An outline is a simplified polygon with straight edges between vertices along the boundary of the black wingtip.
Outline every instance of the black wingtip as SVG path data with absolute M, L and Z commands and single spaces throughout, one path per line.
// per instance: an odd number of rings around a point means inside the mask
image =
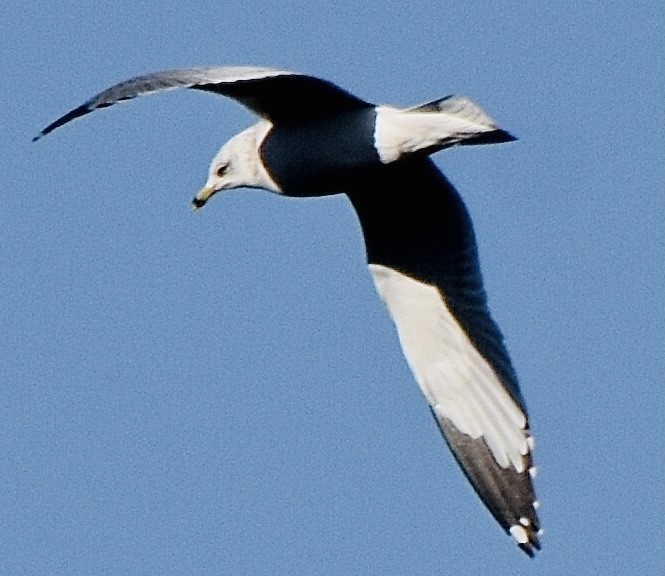
M 529 558 L 535 558 L 535 552 L 536 550 L 540 550 L 540 547 L 535 546 L 530 543 L 525 543 L 527 544 L 520 544 L 518 545 L 521 550 L 526 553 Z
M 528 556 L 531 558 L 535 558 L 537 552 L 541 551 L 541 546 L 540 541 L 538 537 L 543 531 L 539 529 L 538 531 L 532 530 L 527 531 L 528 542 L 518 543 L 518 547 Z
M 513 537 L 517 542 L 518 547 L 531 558 L 536 557 L 536 552 L 541 550 L 541 545 L 539 537 L 542 535 L 543 531 L 540 526 L 536 511 L 538 507 L 538 502 L 533 502 L 530 511 L 532 513 L 528 516 L 521 516 L 519 519 L 519 524 L 514 525 L 507 529 L 506 533 Z
M 489 132 L 485 132 L 466 140 L 460 142 L 460 145 L 472 145 L 495 144 L 511 142 L 518 140 L 518 138 L 506 131 L 501 129 L 497 129 Z
M 541 545 L 537 535 L 534 533 L 529 533 L 529 542 L 518 544 L 519 548 L 526 554 L 531 558 L 536 558 L 536 552 L 541 551 Z
M 440 417 L 433 408 L 432 413 L 443 435 L 455 458 L 476 492 L 496 520 L 524 553 L 533 558 L 540 547 L 539 537 L 540 531 L 540 522 L 538 518 L 536 500 L 530 473 L 527 469 L 520 472 L 511 467 L 504 468 L 498 465 L 488 446 L 482 438 L 475 439 L 459 431 L 451 421 L 444 417 Z M 531 466 L 531 456 L 527 455 L 526 467 Z
M 39 134 L 32 139 L 33 142 L 37 141 L 59 127 L 67 123 L 92 111 L 91 107 L 87 102 L 69 112 L 56 120 L 41 130 Z
M 498 138 L 499 138 L 497 142 L 499 143 L 504 142 L 508 142 L 517 141 L 518 139 L 517 137 L 510 133 L 504 130 L 500 129 L 495 132 L 495 133 Z

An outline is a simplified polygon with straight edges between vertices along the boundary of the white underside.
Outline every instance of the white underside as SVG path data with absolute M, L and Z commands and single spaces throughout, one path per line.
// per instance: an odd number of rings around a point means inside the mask
M 437 415 L 449 419 L 459 431 L 475 439 L 483 438 L 499 466 L 505 468 L 512 466 L 518 473 L 525 470 L 529 444 L 525 415 L 505 389 L 488 363 L 475 348 L 445 304 L 438 290 L 433 286 L 422 283 L 385 266 L 370 264 L 369 266 L 377 291 L 387 307 L 396 325 L 403 352 L 418 384 Z
M 377 151 L 382 162 L 387 163 L 393 162 L 403 156 L 425 149 L 450 146 L 483 133 L 495 130 L 494 125 L 485 123 L 483 117 L 480 122 L 463 114 L 455 115 L 444 112 L 420 112 L 407 109 L 400 109 L 388 106 L 377 106 L 374 138 Z

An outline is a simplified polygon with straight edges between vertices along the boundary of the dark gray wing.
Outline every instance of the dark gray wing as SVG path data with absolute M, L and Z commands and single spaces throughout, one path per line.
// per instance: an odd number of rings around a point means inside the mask
M 139 76 L 117 84 L 103 91 L 44 128 L 34 141 L 74 119 L 101 108 L 142 95 L 182 88 L 187 88 L 211 92 L 235 99 L 258 115 L 277 123 L 320 116 L 341 111 L 372 106 L 331 83 L 318 78 L 282 70 L 252 67 L 212 67 L 165 71 Z
M 512 535 L 528 555 L 539 549 L 538 532 L 540 527 L 534 504 L 535 498 L 532 482 L 531 440 L 526 409 L 502 336 L 489 311 L 480 273 L 474 232 L 469 215 L 459 194 L 428 158 L 412 158 L 383 166 L 359 179 L 347 193 L 359 217 L 365 239 L 368 261 L 378 291 L 387 306 L 396 325 L 405 356 L 457 461 L 480 497 L 502 527 Z

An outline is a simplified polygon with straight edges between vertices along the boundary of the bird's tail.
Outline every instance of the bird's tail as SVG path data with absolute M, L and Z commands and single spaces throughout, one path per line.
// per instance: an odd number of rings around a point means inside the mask
M 456 144 L 463 145 L 494 144 L 515 141 L 516 137 L 504 130 L 500 129 L 492 118 L 481 108 L 467 97 L 460 95 L 451 95 L 408 109 L 406 112 L 443 114 L 478 126 L 479 133 L 471 137 L 459 140 Z

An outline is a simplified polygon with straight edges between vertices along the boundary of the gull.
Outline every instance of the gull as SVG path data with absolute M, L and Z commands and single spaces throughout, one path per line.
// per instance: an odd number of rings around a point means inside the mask
M 476 242 L 470 215 L 457 191 L 428 156 L 451 146 L 503 143 L 516 139 L 498 126 L 482 109 L 464 96 L 449 96 L 410 108 L 372 104 L 321 78 L 270 68 L 228 66 L 172 70 L 138 76 L 108 88 L 45 127 L 34 140 L 87 113 L 139 96 L 185 87 L 233 98 L 258 116 L 258 122 L 230 139 L 212 159 L 205 185 L 194 197 L 191 208 L 198 210 L 219 191 L 241 187 L 260 188 L 283 196 L 306 197 L 345 193 L 356 211 L 362 228 L 369 270 L 377 291 L 392 316 L 405 358 L 442 434 L 465 475 L 496 521 L 530 557 L 540 548 L 540 525 L 533 483 L 532 439 L 525 404 L 500 330 L 490 314 L 480 272 Z

